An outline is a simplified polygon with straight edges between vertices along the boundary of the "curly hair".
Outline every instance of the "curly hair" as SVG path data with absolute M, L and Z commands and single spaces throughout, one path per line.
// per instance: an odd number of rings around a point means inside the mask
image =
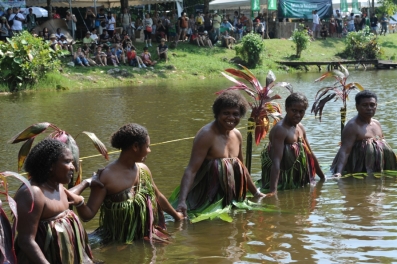
M 356 94 L 355 99 L 356 105 L 360 104 L 361 99 L 368 98 L 374 98 L 376 101 L 377 103 L 377 95 L 371 91 L 367 90 L 363 90 Z
M 119 130 L 112 134 L 111 139 L 111 145 L 115 148 L 119 149 L 124 150 L 128 148 L 134 144 L 136 142 L 141 146 L 147 142 L 147 140 L 148 132 L 146 128 L 140 125 L 135 123 L 130 123 L 132 124 L 127 124 L 121 127 Z
M 217 117 L 221 111 L 221 110 L 225 108 L 238 107 L 240 111 L 241 117 L 243 117 L 247 111 L 248 107 L 248 103 L 244 96 L 240 93 L 236 91 L 226 91 L 222 93 L 215 99 L 212 108 L 214 115 L 215 119 Z
M 289 108 L 290 107 L 294 104 L 297 103 L 304 103 L 306 110 L 308 106 L 308 100 L 306 96 L 304 94 L 296 92 L 297 93 L 292 93 L 286 98 L 285 103 L 285 108 Z
M 40 184 L 46 182 L 50 176 L 50 170 L 52 165 L 57 162 L 59 158 L 63 155 L 63 151 L 68 148 L 65 144 L 55 139 L 50 138 L 46 138 L 33 147 L 29 153 L 26 159 L 24 166 L 25 171 L 31 176 L 32 180 Z

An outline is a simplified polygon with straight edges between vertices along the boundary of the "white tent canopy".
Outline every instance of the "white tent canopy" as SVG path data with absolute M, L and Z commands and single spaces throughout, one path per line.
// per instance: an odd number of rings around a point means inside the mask
M 251 2 L 250 0 L 216 0 L 209 3 L 209 8 L 210 10 L 221 9 L 237 8 L 243 6 L 250 6 Z
M 209 3 L 209 8 L 210 10 L 225 9 L 239 9 L 237 8 L 246 9 L 250 9 L 251 7 L 251 0 L 215 0 Z M 260 5 L 262 9 L 265 6 L 267 6 L 268 0 L 260 0 Z
M 371 7 L 372 5 L 372 0 L 358 0 L 359 5 L 362 7 Z M 335 7 L 340 7 L 340 0 L 332 0 L 333 7 L 335 10 Z M 352 5 L 352 0 L 347 0 L 348 7 L 351 7 Z M 377 0 L 374 1 L 375 6 L 378 6 Z
M 182 2 L 182 0 L 129 0 L 129 6 L 155 4 L 167 2 Z M 103 6 L 106 8 L 116 7 L 120 6 L 120 0 L 96 0 L 96 6 Z M 94 7 L 94 1 L 92 0 L 71 0 L 71 7 Z M 47 0 L 26 0 L 26 6 L 47 6 Z M 69 1 L 61 0 L 51 0 L 51 6 L 56 7 L 69 7 Z

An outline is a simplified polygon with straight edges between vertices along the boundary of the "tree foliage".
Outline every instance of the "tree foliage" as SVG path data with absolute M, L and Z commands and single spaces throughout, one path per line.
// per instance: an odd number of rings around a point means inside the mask
M 45 41 L 45 42 L 40 38 L 33 37 L 29 32 L 23 31 L 22 33 L 17 35 L 3 43 L 0 43 L 0 80 L 8 85 L 10 91 L 14 91 L 26 88 L 40 79 L 45 76 L 46 73 L 60 67 L 60 62 L 57 58 L 63 54 L 61 50 L 55 51 L 50 48 L 49 42 Z
M 397 11 L 397 0 L 378 0 L 378 4 L 380 5 L 378 8 L 378 17 L 381 17 L 382 14 L 386 14 L 390 16 L 393 16 Z
M 301 54 L 303 50 L 307 49 L 308 46 L 310 42 L 310 39 L 307 30 L 305 29 L 303 24 L 300 24 L 297 29 L 294 30 L 292 34 L 292 39 L 296 46 L 296 57 L 299 58 L 301 57 Z
M 352 58 L 357 60 L 368 59 L 374 59 L 378 58 L 381 53 L 381 49 L 376 36 L 370 30 L 367 25 L 364 30 L 356 32 L 349 32 L 345 40 L 345 50 L 343 51 L 343 55 L 348 58 Z
M 256 65 L 260 64 L 262 59 L 262 54 L 265 48 L 264 43 L 262 37 L 258 34 L 253 33 L 249 33 L 243 37 L 240 44 L 236 45 L 235 47 L 237 56 L 241 56 L 242 60 L 246 62 L 247 66 L 254 67 L 256 67 Z

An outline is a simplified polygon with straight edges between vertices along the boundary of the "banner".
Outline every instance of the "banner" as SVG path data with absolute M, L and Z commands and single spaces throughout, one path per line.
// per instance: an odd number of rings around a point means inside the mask
M 260 0 L 251 0 L 251 11 L 260 11 Z
M 347 0 L 341 0 L 340 3 L 340 10 L 341 8 L 340 12 L 348 12 L 348 7 Z
M 268 0 L 268 10 L 277 10 L 277 0 Z
M 0 14 L 2 10 L 3 11 L 5 15 L 7 8 L 17 7 L 21 8 L 22 7 L 26 7 L 26 2 L 25 0 L 21 1 L 16 1 L 18 0 L 13 1 L 5 0 L 0 0 Z
M 359 8 L 358 0 L 353 0 L 352 3 L 352 12 L 356 13 L 359 12 L 360 9 Z
M 279 5 L 279 13 L 278 11 L 279 18 L 293 18 L 312 19 L 312 12 L 317 9 L 317 13 L 321 19 L 325 18 L 329 18 L 332 14 L 332 0 L 280 0 Z

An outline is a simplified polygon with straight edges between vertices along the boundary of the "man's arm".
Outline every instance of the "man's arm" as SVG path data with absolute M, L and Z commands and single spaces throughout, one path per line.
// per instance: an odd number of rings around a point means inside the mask
M 306 136 L 306 132 L 303 126 L 304 125 L 299 124 L 303 132 L 303 134 L 304 140 L 308 148 L 311 153 L 314 160 L 314 162 L 316 173 L 320 178 L 320 179 L 324 180 L 325 178 L 325 176 L 321 168 L 317 159 L 310 146 L 309 141 L 308 141 Z
M 342 141 L 341 146 L 338 152 L 338 159 L 336 162 L 335 168 L 333 172 L 333 176 L 341 176 L 341 172 L 342 173 L 347 161 L 353 146 L 356 140 L 357 136 L 354 123 L 350 123 L 351 121 L 345 126 L 345 127 L 342 132 Z
M 177 211 L 181 211 L 186 217 L 187 213 L 186 198 L 193 184 L 196 174 L 206 157 L 210 149 L 211 145 L 211 139 L 212 139 L 211 135 L 208 135 L 209 132 L 200 131 L 194 140 L 190 160 L 188 166 L 185 170 L 184 174 L 181 181 L 179 198 L 178 203 Z
M 39 187 L 33 186 L 34 205 L 32 212 L 30 212 L 32 200 L 29 191 L 26 187 L 23 187 L 16 193 L 15 200 L 17 202 L 17 206 L 18 220 L 17 224 L 18 240 L 18 244 L 21 249 L 28 256 L 30 263 L 49 263 L 46 259 L 43 253 L 38 245 L 35 240 L 39 223 L 43 210 L 45 202 L 45 198 Z
M 287 131 L 283 128 L 281 126 L 277 126 L 273 128 L 272 134 L 270 138 L 271 150 L 271 154 L 270 156 L 272 163 L 270 174 L 270 192 L 271 193 L 267 194 L 271 196 L 276 194 L 277 192 L 277 188 L 280 171 L 280 165 L 283 155 L 285 140 L 287 135 Z

